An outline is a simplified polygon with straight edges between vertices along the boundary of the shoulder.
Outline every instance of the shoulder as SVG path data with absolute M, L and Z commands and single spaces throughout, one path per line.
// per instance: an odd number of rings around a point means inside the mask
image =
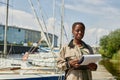
M 68 46 L 68 44 L 64 44 L 60 50 L 64 50 L 63 49 L 65 50 Z
M 87 45 L 84 41 L 83 43 L 84 47 L 88 49 L 90 53 L 90 54 L 94 54 L 93 51 L 92 47 L 88 44 Z
M 73 38 L 68 44 L 64 44 L 61 49 L 62 50 L 66 51 L 64 50 L 70 50 L 68 49 L 74 48 L 73 42 Z
M 91 46 L 85 42 L 83 40 L 82 42 L 83 46 L 87 48 L 91 48 Z
M 92 47 L 88 44 L 85 45 L 89 48 L 87 49 L 92 49 Z

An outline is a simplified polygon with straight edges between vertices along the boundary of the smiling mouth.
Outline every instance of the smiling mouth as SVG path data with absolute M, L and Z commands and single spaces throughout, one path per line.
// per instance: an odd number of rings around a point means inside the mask
M 76 36 L 80 37 L 83 36 L 79 34 Z

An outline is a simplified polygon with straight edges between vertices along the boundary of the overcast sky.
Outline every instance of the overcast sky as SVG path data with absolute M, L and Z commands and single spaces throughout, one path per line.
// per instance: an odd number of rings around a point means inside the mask
M 84 23 L 86 27 L 86 31 L 85 35 L 83 39 L 84 41 L 92 46 L 94 45 L 98 45 L 99 43 L 99 39 L 104 35 L 106 35 L 110 32 L 119 28 L 120 28 L 120 0 L 64 0 L 64 16 L 63 21 L 64 25 L 69 41 L 66 41 L 66 37 L 64 37 L 64 41 L 62 42 L 66 43 L 69 42 L 72 38 L 71 27 L 74 22 L 76 22 L 80 21 Z M 45 30 L 46 32 L 45 27 L 46 24 L 48 31 L 48 32 L 53 33 L 55 29 L 55 33 L 56 35 L 60 36 L 60 32 L 61 20 L 61 10 L 62 0 L 31 0 L 33 4 L 40 21 L 41 21 L 43 28 L 44 26 L 44 32 Z M 39 26 L 31 6 L 29 0 L 10 0 L 9 5 L 9 25 L 13 25 L 21 27 L 26 28 L 37 30 L 41 30 L 40 26 Z M 6 5 L 4 4 L 6 0 L 0 0 L 0 23 L 5 25 Z M 43 20 L 46 21 L 45 22 L 45 26 L 44 24 Z M 55 23 L 55 26 L 53 31 L 53 27 Z M 60 40 L 60 38 L 59 36 L 59 40 Z M 37 4 L 39 3 L 40 5 Z M 41 14 L 40 12 L 41 10 Z M 42 17 L 43 15 L 43 18 Z

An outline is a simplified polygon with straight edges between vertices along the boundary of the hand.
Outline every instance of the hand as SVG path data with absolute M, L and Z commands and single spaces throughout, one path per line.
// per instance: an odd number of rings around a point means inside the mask
M 78 64 L 79 60 L 77 59 L 73 59 L 75 60 L 70 60 L 69 63 L 71 67 L 76 68 L 80 67 L 80 64 Z
M 23 61 L 26 61 L 28 59 L 29 53 L 27 52 L 25 52 L 24 56 L 22 58 Z
M 91 71 L 95 71 L 97 68 L 97 64 L 93 63 L 88 64 L 87 66 Z

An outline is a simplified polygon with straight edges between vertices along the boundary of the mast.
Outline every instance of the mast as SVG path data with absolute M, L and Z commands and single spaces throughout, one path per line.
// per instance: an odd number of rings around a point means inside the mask
M 53 0 L 53 16 L 54 20 L 53 27 L 53 31 L 52 36 L 53 34 L 52 39 L 52 48 L 54 48 L 55 44 L 54 43 L 55 39 L 54 41 L 55 33 L 55 0 Z
M 4 48 L 3 57 L 6 58 L 7 52 L 7 33 L 8 21 L 8 12 L 9 4 L 9 0 L 7 0 L 6 11 L 6 22 L 5 26 L 4 39 Z
M 64 17 L 64 0 L 62 0 L 62 4 L 61 11 L 61 28 L 60 41 L 60 49 L 61 49 L 63 41 L 63 32 L 64 22 L 63 24 L 64 20 L 62 19 L 64 19 L 63 15 Z

